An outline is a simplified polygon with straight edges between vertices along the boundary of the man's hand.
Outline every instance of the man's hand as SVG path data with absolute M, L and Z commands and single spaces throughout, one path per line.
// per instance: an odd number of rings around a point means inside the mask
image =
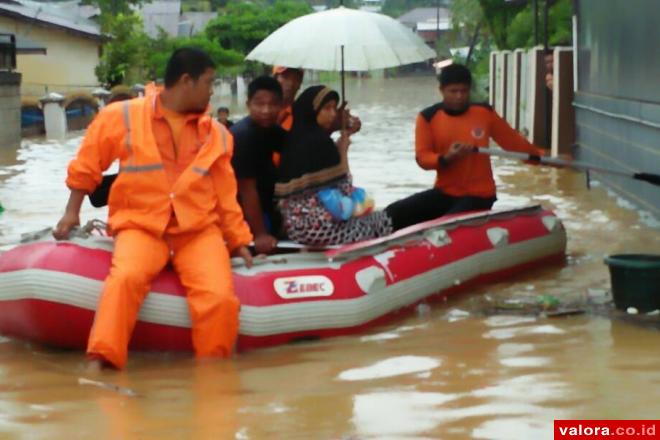
M 72 189 L 66 206 L 65 213 L 53 231 L 53 235 L 55 239 L 60 240 L 67 239 L 73 227 L 80 225 L 80 220 L 79 215 L 81 206 L 85 196 L 86 192 L 82 190 Z
M 249 250 L 246 246 L 242 246 L 237 248 L 231 253 L 232 258 L 233 257 L 239 257 L 243 259 L 246 267 L 251 268 L 253 264 L 253 259 L 251 254 Z
M 443 157 L 447 162 L 451 162 L 462 157 L 464 157 L 472 153 L 474 149 L 474 146 L 455 142 L 450 147 L 447 153 L 445 153 Z
M 80 221 L 78 213 L 65 212 L 65 213 L 58 223 L 53 231 L 53 235 L 56 240 L 63 240 L 68 239 L 70 233 L 73 228 L 80 225 Z
M 255 247 L 257 254 L 269 254 L 274 250 L 277 245 L 277 239 L 273 236 L 269 234 L 262 234 L 255 237 L 254 242 Z

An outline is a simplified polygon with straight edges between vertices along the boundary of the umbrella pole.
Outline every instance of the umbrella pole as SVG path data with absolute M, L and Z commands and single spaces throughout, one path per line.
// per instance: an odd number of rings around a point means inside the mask
M 344 54 L 344 45 L 342 45 L 341 48 L 341 97 L 343 102 L 346 102 L 345 95 L 345 75 Z
M 342 104 L 346 104 L 345 93 L 345 76 L 344 53 L 344 44 L 341 47 L 341 94 Z M 342 134 L 346 129 L 346 118 L 342 113 L 341 122 L 341 128 Z

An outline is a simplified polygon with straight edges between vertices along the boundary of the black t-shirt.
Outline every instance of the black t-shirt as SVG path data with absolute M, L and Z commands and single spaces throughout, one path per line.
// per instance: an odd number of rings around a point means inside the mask
M 237 179 L 255 178 L 262 210 L 268 216 L 271 223 L 270 232 L 277 234 L 279 227 L 279 215 L 274 204 L 274 187 L 278 171 L 273 163 L 273 152 L 280 152 L 287 132 L 278 125 L 268 128 L 264 128 L 257 125 L 248 116 L 233 125 L 230 130 L 234 138 L 234 152 L 232 163 Z

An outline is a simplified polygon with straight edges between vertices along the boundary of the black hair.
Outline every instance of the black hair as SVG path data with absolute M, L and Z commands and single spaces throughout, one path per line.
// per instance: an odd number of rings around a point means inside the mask
M 270 76 L 264 75 L 256 78 L 249 83 L 247 90 L 247 94 L 248 100 L 251 100 L 258 91 L 263 90 L 268 91 L 273 93 L 281 100 L 283 97 L 283 93 L 282 88 L 279 82 L 274 78 Z
M 225 112 L 229 114 L 229 110 L 228 107 L 222 106 L 217 108 L 217 113 L 221 112 Z
M 204 51 L 196 48 L 188 47 L 184 47 L 174 51 L 167 63 L 164 80 L 166 89 L 174 86 L 177 82 L 184 74 L 187 74 L 196 81 L 207 69 L 215 69 L 215 64 L 209 55 Z
M 472 83 L 472 76 L 469 69 L 465 66 L 461 64 L 452 64 L 448 66 L 443 68 L 438 76 L 438 81 L 440 82 L 440 86 L 443 87 L 447 86 L 451 84 L 465 84 L 471 87 Z

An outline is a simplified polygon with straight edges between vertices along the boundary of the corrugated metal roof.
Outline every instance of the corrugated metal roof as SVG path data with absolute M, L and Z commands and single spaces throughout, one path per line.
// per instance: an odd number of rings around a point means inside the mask
M 218 16 L 218 12 L 188 12 L 182 14 L 181 17 L 182 24 L 184 23 L 189 24 L 190 27 L 185 35 L 179 35 L 182 36 L 187 36 L 191 34 L 197 34 L 203 31 L 207 24 L 212 20 Z
M 425 22 L 434 21 L 437 19 L 438 9 L 439 9 L 440 20 L 447 19 L 451 16 L 449 9 L 444 7 L 438 8 L 416 8 L 398 17 L 397 20 L 402 23 L 413 26 L 420 22 Z
M 156 0 L 152 2 L 143 4 L 139 9 L 139 13 L 143 20 L 145 32 L 152 37 L 157 37 L 160 27 L 170 36 L 174 37 L 178 35 L 179 24 L 180 20 L 181 0 Z
M 66 29 L 91 38 L 101 39 L 100 27 L 95 22 L 74 13 L 70 9 L 61 8 L 53 4 L 42 3 L 26 0 L 0 0 L 0 16 L 10 16 L 52 26 Z

